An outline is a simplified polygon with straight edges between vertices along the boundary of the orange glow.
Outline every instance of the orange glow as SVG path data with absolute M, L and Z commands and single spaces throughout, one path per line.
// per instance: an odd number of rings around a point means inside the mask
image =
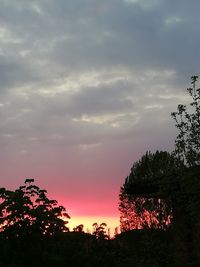
M 81 224 L 85 225 L 84 226 L 84 232 L 87 232 L 92 233 L 92 227 L 93 223 L 99 223 L 97 224 L 106 223 L 107 225 L 107 229 L 110 229 L 110 234 L 111 238 L 113 236 L 115 232 L 115 228 L 118 227 L 119 230 L 119 217 L 101 216 L 90 216 L 86 217 L 82 216 L 77 216 L 70 219 L 68 224 L 67 225 L 70 229 L 70 231 L 73 231 L 73 228 Z

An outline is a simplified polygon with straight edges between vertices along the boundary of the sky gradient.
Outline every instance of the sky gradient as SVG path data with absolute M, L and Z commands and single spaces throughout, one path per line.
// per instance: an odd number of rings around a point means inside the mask
M 26 178 L 34 178 L 37 185 L 48 190 L 49 195 L 64 205 L 72 218 L 108 218 L 113 219 L 113 227 L 118 217 L 118 196 L 120 188 L 133 163 L 148 150 L 172 150 L 176 133 L 170 112 L 176 110 L 177 104 L 189 102 L 185 90 L 189 86 L 190 76 L 199 74 L 200 37 L 199 33 L 200 19 L 199 15 L 200 1 L 195 0 L 57 0 L 0 0 L 0 138 L 1 186 L 14 189 L 23 183 Z

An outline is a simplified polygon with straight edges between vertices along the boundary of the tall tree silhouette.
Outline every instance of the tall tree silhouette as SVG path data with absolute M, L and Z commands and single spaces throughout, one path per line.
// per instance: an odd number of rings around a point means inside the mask
M 200 189 L 200 88 L 197 88 L 198 76 L 191 76 L 191 87 L 187 89 L 189 94 L 192 99 L 190 104 L 188 106 L 181 104 L 178 105 L 177 112 L 172 112 L 171 115 L 175 121 L 175 125 L 179 131 L 175 141 L 175 147 L 174 154 L 185 166 L 177 174 L 176 178 L 179 183 L 179 190 L 171 193 L 174 199 L 174 225 L 175 239 L 177 243 L 176 247 L 177 258 L 179 262 L 179 266 L 198 266 L 200 261 L 199 253 L 200 239 L 200 227 L 199 223 L 200 219 L 200 201 L 199 197 Z
M 175 141 L 175 149 L 172 154 L 165 152 L 156 152 L 156 154 L 147 153 L 141 160 L 135 163 L 121 190 L 120 197 L 121 227 L 122 231 L 137 228 L 152 228 L 167 229 L 170 218 L 173 217 L 172 231 L 174 243 L 175 263 L 176 266 L 199 266 L 200 259 L 199 255 L 200 235 L 200 227 L 199 223 L 200 219 L 200 201 L 199 197 L 200 187 L 200 96 L 200 90 L 197 86 L 198 76 L 192 76 L 191 81 L 192 87 L 187 89 L 192 100 L 189 106 L 179 104 L 176 112 L 171 114 L 175 121 L 175 124 L 178 129 L 178 134 Z
M 189 94 L 192 98 L 192 101 L 189 106 L 179 104 L 177 108 L 177 112 L 172 112 L 171 114 L 174 119 L 179 132 L 176 139 L 175 144 L 175 153 L 177 157 L 181 160 L 188 166 L 200 165 L 200 88 L 197 87 L 198 76 L 192 76 L 191 81 L 192 87 L 188 88 L 187 90 Z
M 177 163 L 173 156 L 166 152 L 158 151 L 154 154 L 147 152 L 139 161 L 134 163 L 130 175 L 126 179 L 124 184 L 121 188 L 120 193 L 120 201 L 119 205 L 120 217 L 120 226 L 122 231 L 131 230 L 131 229 L 152 228 L 164 229 L 168 227 L 172 214 L 171 203 L 167 200 L 160 198 L 156 195 L 158 191 L 158 184 L 161 179 L 169 174 L 172 170 L 176 168 Z M 134 189 L 134 194 L 129 192 L 133 192 Z
M 1 230 L 6 237 L 17 238 L 28 236 L 53 236 L 57 233 L 65 231 L 69 231 L 66 225 L 67 221 L 63 220 L 70 218 L 63 206 L 58 206 L 56 200 L 51 200 L 46 196 L 47 191 L 39 188 L 39 187 L 33 184 L 34 179 L 26 179 L 25 184 L 17 189 L 13 191 L 6 190 L 5 188 L 0 188 L 0 220 Z

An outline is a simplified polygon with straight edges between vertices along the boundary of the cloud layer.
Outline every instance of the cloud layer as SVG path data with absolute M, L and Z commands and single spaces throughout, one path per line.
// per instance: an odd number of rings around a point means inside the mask
M 48 188 L 51 195 L 67 204 L 74 214 L 98 215 L 98 213 L 109 215 L 117 214 L 117 206 L 119 189 L 134 162 L 147 150 L 165 149 L 172 150 L 175 136 L 175 130 L 169 113 L 175 109 L 177 104 L 188 101 L 184 90 L 189 84 L 189 77 L 193 74 L 198 74 L 200 38 L 198 34 L 200 2 L 195 0 L 189 2 L 185 0 L 104 0 L 100 1 L 94 0 L 39 0 L 12 0 L 0 0 L 0 114 L 1 118 L 0 129 L 0 139 L 2 171 L 1 182 L 3 186 L 17 186 L 27 177 L 34 177 L 40 185 Z

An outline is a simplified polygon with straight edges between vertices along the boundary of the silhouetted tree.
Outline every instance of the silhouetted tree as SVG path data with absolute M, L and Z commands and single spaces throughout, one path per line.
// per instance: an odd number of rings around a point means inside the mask
M 191 103 L 188 106 L 179 104 L 177 108 L 177 112 L 173 112 L 171 114 L 175 121 L 178 132 L 175 142 L 175 146 L 174 155 L 184 164 L 183 168 L 177 171 L 176 178 L 179 184 L 179 190 L 175 191 L 171 190 L 171 195 L 173 195 L 174 209 L 174 231 L 176 243 L 176 250 L 177 266 L 198 266 L 200 261 L 198 250 L 200 245 L 200 227 L 199 223 L 200 219 L 200 202 L 199 198 L 200 186 L 200 115 L 200 89 L 197 88 L 198 76 L 192 76 L 191 81 L 192 87 L 187 89 L 187 90 L 192 99 Z
M 177 136 L 175 143 L 175 155 L 188 166 L 200 165 L 200 88 L 197 88 L 196 84 L 198 80 L 198 76 L 192 76 L 191 80 L 192 87 L 187 89 L 189 94 L 192 98 L 192 101 L 188 107 L 185 105 L 179 104 L 176 112 L 172 112 L 171 114 L 174 119 L 176 123 L 176 127 L 178 128 L 179 133 Z
M 74 233 L 75 232 L 82 233 L 85 231 L 83 231 L 84 225 L 82 224 L 79 225 L 73 228 Z
M 172 214 L 172 210 L 170 202 L 157 196 L 158 190 L 158 183 L 174 169 L 175 169 L 177 165 L 176 161 L 172 155 L 167 152 L 160 151 L 162 152 L 157 151 L 157 152 L 153 154 L 148 151 L 139 161 L 134 163 L 130 175 L 126 179 L 124 184 L 121 188 L 120 193 L 120 201 L 119 205 L 120 215 L 120 223 L 121 231 L 124 231 L 134 229 L 144 229 L 148 228 L 165 229 L 169 226 Z M 134 194 L 131 193 L 134 191 Z
M 0 220 L 1 230 L 6 237 L 11 238 L 19 238 L 27 236 L 53 236 L 59 232 L 68 231 L 68 228 L 66 227 L 67 221 L 63 220 L 70 218 L 63 206 L 58 206 L 56 200 L 51 200 L 46 196 L 47 191 L 41 189 L 37 186 L 33 184 L 34 179 L 26 179 L 25 185 L 21 186 L 17 189 L 13 191 L 6 190 L 5 188 L 0 188 Z
M 97 223 L 95 223 L 91 226 L 93 226 L 93 234 L 96 238 L 97 239 L 108 239 L 108 237 L 106 229 L 107 225 L 106 223 L 101 223 L 100 225 Z
M 156 152 L 156 154 L 147 153 L 140 161 L 135 163 L 120 192 L 120 204 L 119 208 L 121 213 L 121 230 L 123 231 L 138 228 L 153 228 L 166 229 L 170 220 L 173 216 L 171 231 L 167 233 L 173 233 L 174 248 L 175 256 L 175 266 L 198 266 L 200 261 L 198 252 L 200 244 L 200 208 L 200 202 L 199 198 L 200 186 L 200 96 L 200 90 L 196 85 L 198 80 L 198 76 L 192 76 L 192 87 L 187 89 L 193 100 L 188 107 L 182 104 L 178 105 L 177 111 L 171 114 L 175 121 L 178 133 L 175 143 L 175 150 L 171 155 L 166 152 Z

